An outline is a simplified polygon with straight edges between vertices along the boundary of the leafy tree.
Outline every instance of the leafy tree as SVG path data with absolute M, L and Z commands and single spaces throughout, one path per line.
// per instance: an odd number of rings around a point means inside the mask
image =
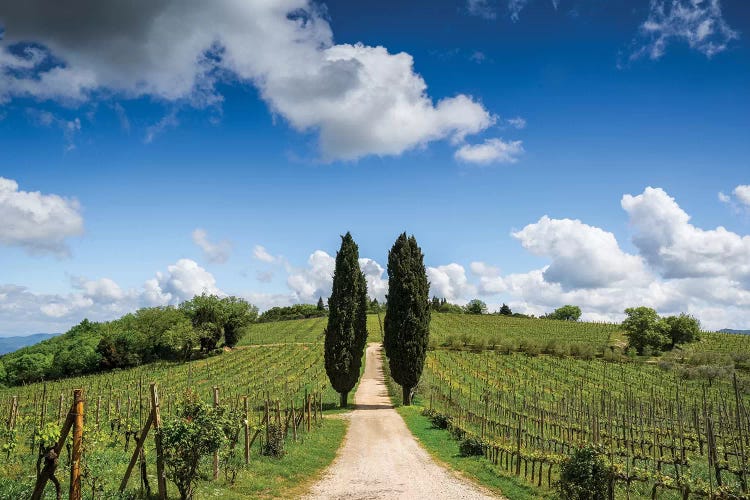
M 319 299 L 317 305 L 317 310 L 321 312 L 325 312 L 326 311 L 325 304 L 321 296 Z
M 327 315 L 325 308 L 322 312 L 317 306 L 312 304 L 295 304 L 295 305 L 283 307 L 274 307 L 266 311 L 258 317 L 258 322 L 268 322 L 292 320 L 310 318 L 322 317 Z
M 582 446 L 575 450 L 573 454 L 563 461 L 560 468 L 560 477 L 556 484 L 560 498 L 566 500 L 604 500 L 608 498 L 613 471 L 606 465 L 602 453 L 596 448 L 592 446 Z
M 208 352 L 215 349 L 224 332 L 223 329 L 226 319 L 224 316 L 224 309 L 221 304 L 221 299 L 215 295 L 209 295 L 205 293 L 199 296 L 195 296 L 192 300 L 181 303 L 180 308 L 189 317 L 198 333 L 201 350 Z
M 664 346 L 669 345 L 670 339 L 667 334 L 668 325 L 660 319 L 657 313 L 654 309 L 642 306 L 640 307 L 624 309 L 627 317 L 622 324 L 629 342 L 629 347 L 635 348 L 640 355 L 645 352 L 659 352 Z
M 223 337 L 227 346 L 232 347 L 240 340 L 245 326 L 257 319 L 257 308 L 244 300 L 236 297 L 219 298 L 215 295 L 209 295 L 205 293 L 179 305 L 181 310 L 189 317 L 198 333 L 199 342 L 202 350 L 209 352 L 215 348 Z
M 12 383 L 24 383 L 40 381 L 45 377 L 52 365 L 53 359 L 53 354 L 45 354 L 39 352 L 25 353 L 18 357 L 9 359 L 6 366 L 8 377 Z
M 342 238 L 341 249 L 337 252 L 333 279 L 332 294 L 328 302 L 329 306 L 328 323 L 325 332 L 324 352 L 325 356 L 325 368 L 332 386 L 340 395 L 340 407 L 346 407 L 348 394 L 354 386 L 359 377 L 362 358 L 367 337 L 367 310 L 368 302 L 366 281 L 358 263 L 359 255 L 357 246 L 348 231 Z
M 224 310 L 224 339 L 226 346 L 232 348 L 236 346 L 239 341 L 244 336 L 246 327 L 257 319 L 258 313 L 257 307 L 240 298 L 231 296 L 221 300 Z
M 553 312 L 545 317 L 549 319 L 561 320 L 566 321 L 578 321 L 581 315 L 581 311 L 580 307 L 572 305 L 565 305 L 558 308 Z
M 501 315 L 510 316 L 513 314 L 511 308 L 506 304 L 504 302 L 498 312 Z
M 185 500 L 192 497 L 201 459 L 220 449 L 227 441 L 226 429 L 230 426 L 224 417 L 224 411 L 223 407 L 213 408 L 201 400 L 195 393 L 188 391 L 179 405 L 175 416 L 166 419 L 160 430 L 164 455 L 167 477 L 173 481 L 179 490 L 181 499 Z
M 384 328 L 384 345 L 393 379 L 403 388 L 403 405 L 411 405 L 411 393 L 421 377 L 429 340 L 429 327 L 431 315 L 429 296 L 429 285 L 423 261 L 423 254 L 414 236 L 407 237 L 406 233 L 402 233 L 397 239 L 389 253 L 388 262 L 389 288 Z
M 667 335 L 670 339 L 670 348 L 682 343 L 689 343 L 700 339 L 700 323 L 694 316 L 683 313 L 678 316 L 671 316 L 663 319 L 666 325 L 666 331 Z
M 487 314 L 487 307 L 486 303 L 478 299 L 473 299 L 464 308 L 467 314 Z

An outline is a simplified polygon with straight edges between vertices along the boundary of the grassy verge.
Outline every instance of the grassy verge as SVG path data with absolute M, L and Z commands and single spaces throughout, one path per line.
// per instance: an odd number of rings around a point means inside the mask
M 304 442 L 288 443 L 285 456 L 280 459 L 254 455 L 247 470 L 243 471 L 238 477 L 235 485 L 231 486 L 220 480 L 215 483 L 201 483 L 196 498 L 244 499 L 251 498 L 294 498 L 302 495 L 310 485 L 319 479 L 325 469 L 334 459 L 348 427 L 348 419 L 325 419 L 323 427 L 304 437 Z

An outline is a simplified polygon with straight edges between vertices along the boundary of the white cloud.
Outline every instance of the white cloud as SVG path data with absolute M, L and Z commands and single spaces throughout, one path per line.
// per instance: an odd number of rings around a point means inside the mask
M 750 185 L 738 185 L 733 191 L 733 195 L 741 204 L 745 206 L 750 207 Z
M 275 257 L 269 253 L 267 251 L 263 246 L 259 245 L 255 245 L 253 252 L 254 257 L 258 260 L 268 263 L 275 263 L 279 261 L 281 257 Z
M 298 302 L 311 302 L 321 297 L 329 297 L 331 293 L 332 280 L 335 267 L 335 258 L 320 249 L 312 253 L 308 259 L 308 267 L 301 269 L 292 270 L 287 279 L 287 285 L 293 291 Z
M 725 203 L 731 203 L 731 197 L 722 192 L 719 192 L 718 194 L 718 198 L 720 202 Z
M 0 101 L 28 97 L 80 103 L 105 96 L 132 98 L 147 96 L 173 103 L 187 103 L 196 107 L 215 106 L 222 102 L 214 84 L 220 79 L 254 84 L 274 115 L 282 116 L 295 130 L 317 132 L 322 157 L 327 160 L 353 160 L 366 155 L 395 155 L 437 140 L 459 141 L 492 125 L 495 119 L 479 102 L 463 94 L 434 101 L 426 92 L 427 84 L 414 70 L 412 57 L 406 53 L 389 53 L 386 48 L 352 44 L 334 44 L 331 28 L 324 13 L 309 0 L 283 0 L 276 2 L 192 2 L 136 0 L 125 5 L 110 1 L 62 5 L 52 0 L 30 0 L 5 5 L 1 20 L 5 31 L 0 44 Z M 174 111 L 146 131 L 146 143 L 166 127 L 177 124 Z M 21 56 L 11 53 L 30 40 L 45 48 L 27 49 Z M 24 71 L 7 71 L 19 67 Z
M 16 181 L 0 177 L 0 244 L 20 247 L 32 254 L 52 253 L 62 257 L 70 254 L 67 240 L 72 237 L 83 234 L 83 220 L 79 203 L 76 199 L 62 197 L 54 194 L 43 194 L 39 192 L 20 191 Z
M 375 260 L 367 258 L 359 258 L 359 264 L 360 268 L 364 275 L 367 283 L 368 295 L 371 299 L 376 299 L 382 303 L 385 299 L 388 288 L 388 281 L 387 277 L 384 277 L 385 269 L 378 263 Z
M 690 217 L 663 189 L 647 187 L 642 194 L 636 196 L 624 195 L 620 204 L 630 217 L 630 223 L 634 230 L 633 241 L 643 258 L 665 278 L 724 277 L 745 281 L 750 285 L 750 236 L 741 236 L 722 227 L 711 230 L 700 229 L 689 223 Z
M 520 130 L 520 129 L 524 129 L 526 127 L 527 123 L 525 119 L 521 117 L 515 117 L 513 118 L 507 119 L 506 122 L 513 127 Z
M 456 159 L 467 162 L 483 165 L 494 163 L 514 163 L 518 161 L 518 157 L 525 152 L 522 146 L 522 141 L 514 141 L 506 142 L 498 138 L 486 139 L 483 144 L 465 144 L 456 151 L 455 155 Z
M 524 248 L 536 255 L 550 257 L 553 261 L 544 273 L 544 277 L 548 282 L 558 283 L 567 289 L 576 288 L 596 288 L 634 277 L 640 277 L 643 271 L 642 261 L 639 257 L 625 253 L 620 248 L 613 234 L 583 223 L 579 220 L 563 219 L 554 219 L 544 216 L 536 223 L 528 225 L 520 231 L 513 233 L 513 237 L 519 240 Z
M 488 0 L 467 0 L 467 10 L 470 15 L 481 17 L 488 20 L 496 19 L 496 11 L 494 7 L 489 4 Z
M 223 240 L 213 244 L 208 238 L 207 232 L 201 228 L 196 228 L 192 233 L 193 242 L 202 249 L 205 257 L 209 262 L 222 264 L 226 262 L 230 257 L 232 250 L 232 243 L 226 240 Z
M 148 280 L 145 286 L 146 292 L 149 299 L 156 299 L 150 304 L 157 305 L 179 302 L 190 299 L 197 295 L 204 293 L 222 296 L 227 295 L 217 287 L 214 276 L 191 259 L 179 259 L 175 264 L 168 266 L 166 273 L 158 272 L 153 280 Z
M 469 298 L 476 294 L 476 287 L 468 282 L 464 267 L 456 263 L 449 264 L 435 267 L 427 267 L 426 271 L 430 282 L 430 295 L 446 299 L 453 302 L 464 302 Z
M 125 294 L 118 284 L 109 278 L 101 278 L 97 280 L 87 280 L 83 278 L 75 278 L 72 285 L 83 292 L 84 297 L 90 298 L 93 302 L 100 303 L 110 303 L 125 299 Z
M 653 60 L 660 59 L 664 54 L 669 43 L 673 41 L 687 42 L 690 47 L 710 58 L 726 49 L 731 41 L 739 38 L 739 33 L 730 27 L 723 17 L 720 0 L 650 0 L 648 18 L 641 24 L 639 36 L 634 42 L 636 48 L 630 55 L 630 61 L 643 57 L 647 57 Z

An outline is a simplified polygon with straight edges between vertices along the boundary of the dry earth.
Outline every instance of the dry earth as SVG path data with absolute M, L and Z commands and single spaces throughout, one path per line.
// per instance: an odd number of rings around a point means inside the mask
M 398 413 L 393 408 L 385 384 L 380 352 L 382 348 L 380 344 L 369 344 L 366 353 L 366 369 L 355 396 L 356 403 L 345 440 L 337 458 L 320 481 L 313 486 L 307 498 L 312 499 L 441 499 L 491 499 L 496 497 L 435 463 L 429 455 L 417 442 Z

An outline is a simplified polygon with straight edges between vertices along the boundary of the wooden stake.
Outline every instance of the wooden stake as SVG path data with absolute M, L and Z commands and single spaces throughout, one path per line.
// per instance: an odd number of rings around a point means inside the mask
M 213 453 L 213 479 L 216 480 L 219 478 L 219 455 L 218 450 Z M 213 386 L 213 402 L 214 408 L 218 408 L 219 404 L 219 390 L 218 386 Z
M 145 425 L 140 434 L 136 440 L 136 445 L 132 456 L 122 481 L 121 482 L 119 490 L 121 492 L 125 490 L 128 481 L 136 462 L 138 459 L 145 440 L 150 428 L 153 423 L 153 413 L 150 413 Z
M 164 462 L 162 440 L 160 432 L 161 427 L 160 406 L 156 383 L 151 382 L 150 387 L 153 424 L 155 432 L 154 438 L 156 450 L 157 481 L 158 489 L 158 496 L 160 500 L 167 500 L 167 488 L 166 477 L 164 467 Z
M 84 417 L 84 410 L 83 389 L 74 389 L 73 430 L 73 442 L 71 460 L 70 487 L 70 500 L 81 500 L 82 496 L 81 487 L 81 467 L 82 445 Z
M 249 427 L 249 423 L 248 419 L 249 417 L 248 410 L 248 397 L 243 395 L 244 421 L 243 420 L 244 428 L 244 453 L 245 463 L 249 465 L 250 449 Z

